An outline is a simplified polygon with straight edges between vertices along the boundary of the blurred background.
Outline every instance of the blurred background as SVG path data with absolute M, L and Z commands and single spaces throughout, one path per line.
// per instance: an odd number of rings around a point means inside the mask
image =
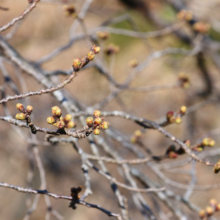
M 182 123 L 165 126 L 166 130 L 182 141 L 189 139 L 192 144 L 200 143 L 203 137 L 212 137 L 215 141 L 215 146 L 196 153 L 214 163 L 219 160 L 220 108 L 219 102 L 220 94 L 220 13 L 220 0 L 205 1 L 197 0 L 116 0 L 100 1 L 42 0 L 23 20 L 1 34 L 7 38 L 7 42 L 26 60 L 41 71 L 56 84 L 65 80 L 72 67 L 73 58 L 81 58 L 86 55 L 93 44 L 100 46 L 101 51 L 87 67 L 81 70 L 73 81 L 62 90 L 68 98 L 78 105 L 80 111 L 87 111 L 91 108 L 98 108 L 102 111 L 121 111 L 155 121 L 163 121 L 168 111 L 177 112 L 183 104 L 189 111 L 182 119 Z M 8 123 L 1 121 L 0 132 L 0 181 L 24 187 L 36 189 L 40 187 L 40 177 L 33 154 L 32 145 L 26 140 L 30 138 L 30 130 L 23 128 L 16 128 Z M 85 189 L 85 180 L 81 167 L 81 159 L 70 143 L 38 145 L 41 160 L 45 170 L 48 192 L 64 195 L 70 195 L 70 187 L 81 186 Z M 187 155 L 179 155 L 174 159 L 166 159 L 159 162 L 153 162 L 167 178 L 183 184 L 208 185 L 220 184 L 219 175 L 213 173 L 212 168 L 196 162 L 192 162 Z M 40 96 L 33 96 L 17 101 L 11 101 L 0 108 L 1 116 L 9 114 L 14 118 L 18 111 L 15 106 L 18 102 L 33 106 L 32 120 L 35 125 L 48 128 L 53 128 L 45 122 L 47 117 L 51 115 L 51 107 L 57 105 L 61 107 L 64 115 L 68 113 L 50 93 Z M 22 71 L 1 53 L 2 60 L 6 73 L 1 69 L 0 84 L 6 95 L 16 95 L 6 78 L 7 74 L 21 93 L 43 89 L 43 85 L 30 75 Z M 0 219 L 23 219 L 32 204 L 35 196 L 16 192 L 10 189 L 0 188 Z M 98 204 L 110 211 L 120 213 L 117 200 L 108 180 L 91 169 L 89 170 L 92 194 L 85 200 L 94 204 Z M 191 208 L 175 198 L 170 199 L 187 219 L 200 219 L 196 210 L 205 208 L 212 197 L 220 202 L 219 188 L 212 190 L 193 190 L 188 199 L 198 208 Z M 68 201 L 51 199 L 52 207 L 62 215 L 64 219 L 110 219 L 107 215 L 98 210 L 78 205 L 76 210 L 69 209 Z M 150 149 L 154 156 L 163 155 L 172 142 L 157 131 L 144 129 L 141 139 L 144 147 L 136 143 L 131 143 L 147 156 L 146 148 Z M 27 0 L 0 0 L 0 6 L 9 10 L 0 10 L 0 27 L 21 14 L 30 5 Z M 141 193 L 157 219 L 181 219 L 152 193 Z M 107 117 L 112 129 L 118 137 L 123 134 L 126 140 L 130 140 L 140 126 L 131 121 L 116 117 Z M 153 181 L 173 192 L 175 196 L 185 197 L 187 190 L 166 183 L 145 164 L 133 165 Z M 120 189 L 122 194 L 127 198 L 128 213 L 131 219 L 149 219 L 139 211 L 131 197 L 135 194 L 125 189 Z M 102 131 L 101 135 L 125 159 L 133 159 L 137 157 L 118 142 Z M 44 219 L 46 212 L 44 197 L 40 196 L 36 210 L 25 219 Z M 120 181 L 130 185 L 120 173 L 123 172 L 119 165 L 105 163 L 110 173 Z M 107 75 L 112 77 L 117 84 L 122 84 L 135 73 L 129 85 L 131 89 L 124 89 L 117 93 L 118 88 L 109 82 Z M 92 153 L 88 139 L 83 139 L 78 142 L 86 153 Z M 132 31 L 128 33 L 148 33 L 163 30 L 151 37 L 138 35 L 132 37 L 121 29 Z M 41 60 L 53 51 L 69 43 L 72 44 L 49 59 Z M 180 85 L 181 74 L 189 80 L 189 86 Z M 44 144 L 44 134 L 37 133 L 36 139 Z M 98 146 L 101 156 L 107 155 L 102 148 Z M 81 20 L 76 17 L 82 15 L 86 5 L 87 9 Z M 77 128 L 83 127 L 76 116 Z M 164 55 L 156 55 L 155 51 L 165 51 Z M 215 213 L 213 218 L 219 219 L 220 214 Z M 144 187 L 143 183 L 137 182 L 140 188 Z M 172 52 L 172 48 L 176 48 L 177 52 Z M 58 219 L 52 215 L 49 219 Z M 73 14 L 69 11 L 74 7 Z M 94 160 L 94 165 L 100 165 Z M 120 30 L 118 35 L 116 29 Z

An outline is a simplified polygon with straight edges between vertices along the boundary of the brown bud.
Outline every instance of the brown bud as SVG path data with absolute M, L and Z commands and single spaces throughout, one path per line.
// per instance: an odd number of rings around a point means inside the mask
M 86 117 L 86 122 L 88 126 L 92 126 L 93 124 L 93 118 L 92 117 L 88 117 L 87 119 Z
M 220 203 L 218 203 L 215 208 L 216 211 L 219 211 L 220 209 Z
M 93 131 L 94 135 L 99 135 L 100 134 L 100 130 L 98 129 L 96 129 Z
M 93 114 L 94 117 L 100 117 L 101 116 L 101 112 L 99 110 L 95 110 Z
M 103 128 L 101 129 L 107 130 L 108 129 L 110 125 L 109 122 L 105 121 L 103 122 L 101 127 Z
M 117 53 L 119 51 L 119 47 L 113 44 L 110 44 L 106 49 L 105 51 L 107 55 L 111 55 Z
M 198 32 L 204 34 L 208 32 L 210 28 L 210 25 L 207 23 L 203 22 L 199 21 L 201 22 L 197 22 L 193 25 L 193 29 Z
M 96 117 L 94 120 L 94 124 L 99 125 L 101 124 L 102 120 L 100 117 Z
M 66 12 L 66 16 L 70 16 L 75 14 L 76 10 L 75 11 L 75 6 L 73 5 L 68 5 L 64 8 Z
M 108 32 L 100 31 L 96 33 L 99 38 L 103 40 L 105 40 L 109 37 L 109 33 Z
M 129 66 L 132 68 L 136 67 L 138 65 L 138 61 L 135 59 L 134 59 L 129 62 Z
M 181 10 L 177 15 L 177 17 L 180 21 L 181 20 L 191 21 L 193 19 L 193 15 L 191 11 L 189 11 L 182 9 L 184 10 Z
M 71 121 L 70 120 L 67 124 L 67 128 L 72 128 L 76 127 L 76 126 L 75 122 Z
M 24 120 L 26 117 L 27 116 L 23 113 L 18 113 L 18 115 L 17 113 L 15 118 L 18 120 Z
M 17 109 L 22 112 L 24 111 L 24 108 L 23 104 L 19 103 L 17 103 L 16 106 Z
M 170 119 L 174 116 L 174 112 L 172 111 L 168 111 L 166 115 L 167 120 L 170 121 Z
M 180 73 L 178 79 L 179 82 L 181 87 L 186 89 L 187 88 L 190 86 L 190 80 L 188 76 L 189 75 L 187 75 L 184 73 Z

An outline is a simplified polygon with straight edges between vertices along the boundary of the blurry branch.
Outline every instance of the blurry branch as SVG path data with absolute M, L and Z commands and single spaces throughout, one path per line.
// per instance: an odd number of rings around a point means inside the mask
M 10 9 L 5 7 L 0 6 L 0 10 L 8 11 Z
M 45 190 L 36 190 L 28 188 L 24 188 L 19 186 L 12 185 L 7 183 L 0 183 L 0 187 L 3 187 L 13 189 L 19 192 L 26 193 L 37 194 L 46 195 L 54 198 L 55 199 L 61 199 L 68 200 L 70 201 L 74 199 L 73 197 L 69 196 L 58 195 L 53 193 L 48 192 L 45 188 Z M 95 208 L 103 212 L 109 216 L 111 216 L 115 217 L 119 220 L 123 220 L 120 215 L 113 213 L 105 209 L 98 205 L 93 204 L 85 202 L 85 201 L 79 199 L 76 201 L 76 205 L 77 204 L 83 205 L 89 208 Z
M 21 99 L 29 96 L 40 95 L 44 94 L 51 93 L 62 88 L 68 84 L 77 76 L 76 72 L 73 72 L 68 79 L 67 79 L 60 84 L 54 87 L 46 89 L 42 89 L 34 92 L 30 92 L 26 93 L 13 96 L 10 96 L 1 100 L 0 99 L 0 104 L 3 103 L 5 103 L 9 101 L 14 100 Z
M 99 157 L 92 155 L 86 154 L 86 158 L 90 160 L 94 160 L 103 161 L 110 163 L 113 163 L 121 165 L 122 164 L 138 164 L 145 163 L 152 160 L 151 158 L 140 159 L 126 160 L 115 160 L 111 158 L 103 157 Z
M 131 115 L 128 114 L 123 112 L 117 111 L 113 111 L 111 112 L 102 112 L 103 117 L 104 116 L 121 117 L 127 120 L 131 120 L 143 127 L 146 128 L 150 129 L 154 129 L 158 131 L 164 135 L 164 136 L 169 138 L 171 141 L 175 142 L 181 146 L 188 155 L 197 161 L 201 163 L 203 163 L 208 166 L 213 166 L 214 164 L 208 161 L 205 161 L 199 158 L 196 154 L 192 152 L 188 146 L 171 134 L 165 130 L 155 122 L 147 119 Z M 86 112 L 81 112 L 77 114 L 75 114 L 75 117 L 81 115 L 88 115 L 88 113 Z
M 30 7 L 23 12 L 19 17 L 15 18 L 7 24 L 1 27 L 0 28 L 0 32 L 2 32 L 6 30 L 10 27 L 14 25 L 14 24 L 20 20 L 21 20 L 36 7 L 37 3 L 41 0 L 37 0 L 33 2 Z
M 93 128 L 88 128 L 90 127 L 86 126 L 84 128 L 76 130 L 77 131 L 66 130 L 68 129 L 62 130 L 58 129 L 56 130 L 52 130 L 47 128 L 43 128 L 36 126 L 35 127 L 36 132 L 42 132 L 46 134 L 59 135 L 66 135 L 71 136 L 75 138 L 85 138 L 93 132 Z M 0 116 L 0 120 L 2 120 L 14 125 L 21 127 L 29 128 L 29 126 L 25 123 L 18 120 L 14 119 L 10 117 L 8 117 Z

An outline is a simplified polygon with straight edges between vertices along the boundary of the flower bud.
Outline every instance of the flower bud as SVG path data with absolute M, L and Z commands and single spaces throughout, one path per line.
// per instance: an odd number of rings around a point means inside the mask
M 26 107 L 26 110 L 29 114 L 32 113 L 33 109 L 33 107 L 29 105 Z
M 52 117 L 48 117 L 47 119 L 47 123 L 50 124 L 54 124 L 55 123 L 55 119 Z
M 25 120 L 26 117 L 24 113 L 18 113 L 18 115 L 17 113 L 15 118 L 18 120 Z
M 55 115 L 58 117 L 60 117 L 62 114 L 62 112 L 60 108 L 56 109 Z
M 100 31 L 96 33 L 99 38 L 103 40 L 105 40 L 109 37 L 109 33 L 108 32 Z
M 101 112 L 99 110 L 95 110 L 93 114 L 94 117 L 100 117 L 101 116 Z
M 107 130 L 108 129 L 110 125 L 109 122 L 105 121 L 103 122 L 101 127 L 103 128 L 101 129 Z
M 207 206 L 206 208 L 206 212 L 207 216 L 209 216 L 213 215 L 214 211 L 212 207 L 211 206 Z
M 180 113 L 183 114 L 185 114 L 187 110 L 187 107 L 186 106 L 182 106 L 180 109 Z
M 76 127 L 76 126 L 75 122 L 71 121 L 70 120 L 67 124 L 67 128 L 70 128 L 68 129 L 72 128 Z
M 101 124 L 102 120 L 100 117 L 98 117 L 94 119 L 94 124 L 99 125 Z
M 204 34 L 208 32 L 210 28 L 210 25 L 208 23 L 202 22 L 197 22 L 193 25 L 193 29 L 198 32 Z
M 89 51 L 88 55 L 87 53 L 87 56 L 90 61 L 94 59 L 95 55 L 96 54 L 92 51 Z
M 177 157 L 178 155 L 178 154 L 172 151 L 170 151 L 168 155 L 169 158 L 173 159 Z
M 94 135 L 99 135 L 100 134 L 100 130 L 98 129 L 96 129 L 93 131 Z
M 167 116 L 167 121 L 168 121 L 172 120 L 170 119 L 173 118 L 174 112 L 173 111 L 169 111 L 168 113 L 167 111 L 166 118 Z
M 16 106 L 17 109 L 22 112 L 24 111 L 24 108 L 23 104 L 19 103 L 17 103 Z
M 111 55 L 117 53 L 119 51 L 119 47 L 113 44 L 110 44 L 106 49 L 105 51 L 107 55 Z
M 86 122 L 88 126 L 92 126 L 93 124 L 93 118 L 92 117 L 88 117 L 87 119 L 86 117 Z
M 132 142 L 130 143 L 136 143 L 137 142 L 137 138 L 138 137 L 132 136 L 130 141 Z
M 211 140 L 209 144 L 209 146 L 213 147 L 215 145 L 215 141 L 213 140 Z
M 179 82 L 181 87 L 186 89 L 187 88 L 190 86 L 190 80 L 188 76 L 189 75 L 187 75 L 184 73 L 180 73 L 178 79 Z
M 73 60 L 73 67 L 74 71 L 79 71 L 81 63 L 81 60 L 78 58 L 77 58 Z
M 140 138 L 142 136 L 142 132 L 140 130 L 136 130 L 134 133 L 135 137 Z
M 213 171 L 214 173 L 218 173 L 220 170 L 220 161 L 218 161 L 214 166 Z
M 218 203 L 215 208 L 216 211 L 219 211 L 220 209 L 220 203 Z
M 52 110 L 52 115 L 55 115 L 56 110 L 60 108 L 58 106 L 54 106 L 50 109 Z
M 214 146 L 215 142 L 215 141 L 210 138 L 204 138 L 202 141 L 202 145 L 207 146 Z
M 94 47 L 93 49 L 95 54 L 98 54 L 100 51 L 100 47 Z
M 203 209 L 202 208 L 199 212 L 199 217 L 202 219 L 204 219 L 206 214 L 205 210 Z
M 179 116 L 175 118 L 175 122 L 176 124 L 180 124 L 182 121 L 181 116 L 180 118 Z
M 63 129 L 65 125 L 66 124 L 62 121 L 58 121 L 56 124 L 56 125 L 58 128 L 59 129 Z
M 180 21 L 181 20 L 191 21 L 193 19 L 193 15 L 191 11 L 189 11 L 182 9 L 184 10 L 181 10 L 177 15 L 177 17 Z
M 217 203 L 217 200 L 213 199 L 212 198 L 209 202 L 210 206 L 215 207 L 216 207 Z
M 129 62 L 129 66 L 132 68 L 134 68 L 138 65 L 138 61 L 135 59 L 134 59 Z
M 67 114 L 64 118 L 64 121 L 68 122 L 72 120 L 72 118 L 71 114 Z
M 76 11 L 74 5 L 69 5 L 64 8 L 66 12 L 66 16 L 70 16 L 75 14 Z
M 190 140 L 189 141 L 188 139 L 184 141 L 185 144 L 189 147 L 190 147 L 190 143 L 191 145 Z

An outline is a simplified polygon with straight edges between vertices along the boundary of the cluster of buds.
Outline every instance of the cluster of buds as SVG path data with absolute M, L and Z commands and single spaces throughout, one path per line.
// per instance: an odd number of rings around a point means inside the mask
M 136 143 L 140 142 L 143 135 L 141 131 L 139 130 L 135 130 L 135 131 L 132 137 L 131 136 L 131 141 L 132 143 Z
M 165 156 L 171 159 L 174 159 L 178 157 L 178 155 L 181 155 L 185 153 L 184 149 L 180 147 L 179 149 L 175 149 L 177 148 L 173 145 L 171 145 L 166 151 Z M 186 140 L 184 143 L 186 144 Z
M 135 59 L 129 61 L 129 66 L 132 68 L 134 68 L 138 66 L 138 61 Z
M 211 138 L 204 138 L 201 143 L 198 144 L 193 147 L 192 150 L 199 151 L 199 152 L 203 151 L 206 146 L 211 147 L 213 147 L 215 145 L 215 141 Z
M 200 22 L 196 22 L 193 26 L 193 29 L 198 32 L 202 34 L 206 34 L 209 30 L 210 29 L 210 25 L 207 23 L 199 21 Z
M 67 5 L 65 6 L 64 7 L 65 13 L 67 17 L 74 16 L 75 18 L 76 14 L 76 10 L 74 5 Z
M 99 135 L 100 133 L 100 129 L 106 130 L 108 129 L 110 125 L 109 122 L 106 121 L 105 122 L 103 117 L 101 117 L 101 112 L 99 110 L 95 110 L 93 114 L 93 117 L 90 117 L 86 118 L 86 122 L 88 126 L 93 128 L 93 132 L 95 135 Z
M 98 37 L 99 38 L 103 40 L 104 40 L 108 39 L 109 35 L 109 32 L 99 31 L 96 33 Z
M 218 173 L 220 170 L 220 159 L 214 166 L 213 171 L 214 173 Z
M 191 21 L 193 18 L 193 13 L 191 11 L 187 10 L 183 10 L 185 9 L 182 10 L 177 13 L 177 18 L 180 20 L 187 21 Z
M 15 118 L 19 120 L 23 120 L 27 119 L 27 116 L 30 116 L 33 110 L 33 107 L 29 105 L 26 107 L 26 110 L 23 105 L 24 104 L 18 103 L 17 102 L 16 107 L 21 113 L 16 114 Z
M 80 60 L 79 58 L 74 59 L 73 62 L 73 68 L 76 73 L 78 71 L 92 60 L 96 57 L 94 56 L 100 52 L 100 47 L 96 47 L 95 44 L 90 50 L 88 54 L 86 55 L 88 56 L 86 56 Z
M 186 106 L 182 106 L 179 111 L 175 113 L 172 111 L 168 111 L 166 115 L 167 122 L 169 123 L 173 123 L 180 124 L 182 121 L 182 116 L 184 116 L 187 110 L 187 107 Z
M 111 55 L 116 53 L 119 52 L 119 47 L 113 44 L 110 44 L 106 47 L 105 52 L 107 55 Z
M 216 212 L 220 210 L 220 203 L 218 203 L 215 199 L 211 199 L 209 202 L 209 207 L 208 205 L 205 209 L 201 209 L 199 212 L 199 217 L 202 219 L 206 218 L 205 217 L 209 218 L 211 216 Z
M 59 129 L 70 128 L 68 129 L 73 128 L 77 127 L 76 126 L 75 122 L 73 121 L 72 120 L 72 116 L 69 114 L 68 114 L 64 117 L 62 117 L 62 113 L 61 109 L 57 106 L 53 106 L 52 109 L 52 117 L 48 117 L 47 119 L 47 123 L 53 125 Z
M 180 73 L 178 77 L 178 81 L 181 87 L 185 89 L 187 89 L 190 85 L 190 80 L 188 76 L 189 75 L 187 75 L 184 73 Z

